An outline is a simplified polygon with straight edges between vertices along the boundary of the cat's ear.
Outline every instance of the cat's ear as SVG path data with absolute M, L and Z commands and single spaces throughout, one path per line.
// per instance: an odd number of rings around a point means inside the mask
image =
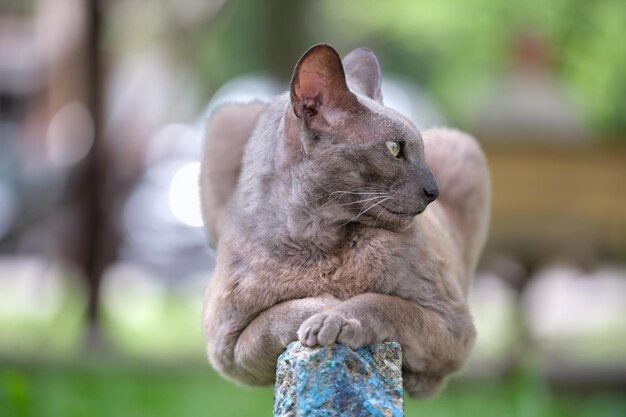
M 291 83 L 290 93 L 293 110 L 297 117 L 309 119 L 319 114 L 328 120 L 333 112 L 348 110 L 357 102 L 356 98 L 348 88 L 342 63 L 338 54 L 330 45 L 320 44 L 312 47 L 301 57 L 295 68 Z
M 382 104 L 381 82 L 382 78 L 381 69 L 376 55 L 368 48 L 358 48 L 349 53 L 343 60 L 343 64 L 346 74 L 348 85 L 352 90 L 369 97 Z

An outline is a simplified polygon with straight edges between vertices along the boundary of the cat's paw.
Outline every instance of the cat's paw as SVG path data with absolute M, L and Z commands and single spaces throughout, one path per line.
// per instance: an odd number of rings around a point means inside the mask
M 352 348 L 360 348 L 366 344 L 366 338 L 363 329 L 359 320 L 353 319 L 347 319 L 334 312 L 323 312 L 314 315 L 303 322 L 298 331 L 298 339 L 303 346 L 312 347 L 317 345 L 324 346 L 337 342 L 346 344 Z

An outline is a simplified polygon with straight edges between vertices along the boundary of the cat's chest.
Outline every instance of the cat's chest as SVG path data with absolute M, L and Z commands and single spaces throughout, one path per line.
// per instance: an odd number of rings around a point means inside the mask
M 322 262 L 314 273 L 317 283 L 315 292 L 329 293 L 340 299 L 345 299 L 368 292 L 389 293 L 395 285 L 395 281 L 402 269 L 408 267 L 408 261 L 403 267 L 403 259 L 408 255 L 395 245 L 389 244 L 386 239 L 370 240 L 364 240 L 347 246 L 327 262 Z

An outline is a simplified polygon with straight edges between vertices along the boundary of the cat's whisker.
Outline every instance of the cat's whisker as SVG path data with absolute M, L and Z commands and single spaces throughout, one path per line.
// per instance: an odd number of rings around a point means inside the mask
M 385 192 L 364 192 L 342 191 L 335 191 L 325 197 L 330 199 L 319 208 L 323 208 L 334 201 L 340 201 L 342 197 L 343 197 L 347 194 L 354 195 L 361 195 L 365 196 L 374 195 L 376 196 L 371 198 L 381 198 L 389 194 Z M 345 205 L 355 204 L 361 202 L 368 201 L 369 199 L 361 200 L 357 202 L 346 203 Z M 333 194 L 338 194 L 334 197 L 330 198 Z M 339 205 L 344 205 L 343 203 Z
M 386 197 L 380 201 L 374 204 L 373 204 L 368 208 L 364 210 L 351 220 L 349 221 L 355 220 L 359 217 L 385 201 L 392 199 L 391 197 Z
M 363 202 L 371 201 L 376 199 L 388 197 L 388 194 L 381 196 L 377 196 L 365 199 L 359 200 L 352 202 L 340 204 L 337 205 L 339 206 L 345 206 L 352 205 L 360 203 L 365 203 Z
M 337 229 L 344 226 L 349 223 L 357 219 L 361 216 L 380 204 L 388 200 L 393 198 L 391 197 L 386 197 L 376 203 L 372 204 L 369 208 L 363 210 L 358 214 L 349 220 L 343 223 L 339 226 L 335 229 Z
M 320 209 L 323 208 L 334 201 L 338 200 L 342 197 L 334 197 L 330 199 L 325 203 L 321 206 L 320 205 Z
M 334 192 L 350 192 L 371 191 L 382 191 L 381 187 L 375 186 L 356 186 L 358 187 L 353 187 L 346 190 L 338 190 Z
M 355 192 L 376 191 L 380 191 L 382 190 L 378 187 L 370 186 L 366 186 L 360 187 L 356 186 L 358 187 L 353 187 L 346 190 L 337 190 L 328 194 L 331 195 L 337 193 Z
M 331 193 L 327 196 L 329 197 L 333 196 L 335 194 L 339 194 L 343 195 L 347 194 L 354 195 L 361 195 L 382 194 L 388 194 L 387 192 L 377 191 L 336 191 Z
M 378 220 L 384 211 L 384 210 L 385 209 L 381 210 L 379 214 L 376 218 L 374 222 L 374 228 L 376 225 Z M 393 199 L 392 197 L 391 199 Z

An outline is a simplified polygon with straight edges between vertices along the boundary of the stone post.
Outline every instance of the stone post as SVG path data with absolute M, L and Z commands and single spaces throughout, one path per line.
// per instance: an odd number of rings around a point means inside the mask
M 368 416 L 403 417 L 403 394 L 401 368 L 401 346 L 394 342 L 371 345 L 354 351 L 341 343 L 324 347 L 306 348 L 294 341 L 279 357 L 277 363 L 277 375 L 274 393 L 274 417 L 363 417 Z

